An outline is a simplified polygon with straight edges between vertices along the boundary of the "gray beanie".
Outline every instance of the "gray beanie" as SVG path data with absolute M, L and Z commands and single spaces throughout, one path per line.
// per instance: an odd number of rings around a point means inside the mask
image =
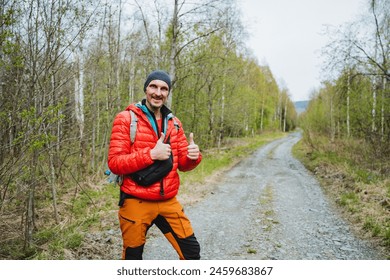
M 151 81 L 156 80 L 160 80 L 166 82 L 168 86 L 168 90 L 172 89 L 171 88 L 171 79 L 169 75 L 169 74 L 164 71 L 160 70 L 155 70 L 149 74 L 145 82 L 144 87 L 144 92 L 145 92 L 147 87 Z

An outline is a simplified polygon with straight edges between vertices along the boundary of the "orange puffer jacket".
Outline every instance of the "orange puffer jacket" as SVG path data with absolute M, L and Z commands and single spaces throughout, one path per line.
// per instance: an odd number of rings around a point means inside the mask
M 108 166 L 111 171 L 118 175 L 124 175 L 124 179 L 120 190 L 129 195 L 146 200 L 166 200 L 175 196 L 178 192 L 180 181 L 177 169 L 181 171 L 188 171 L 194 169 L 201 161 L 201 154 L 197 160 L 192 160 L 187 157 L 188 151 L 187 152 L 188 143 L 180 121 L 174 117 L 168 108 L 164 106 L 161 110 L 165 129 L 164 130 L 166 139 L 170 138 L 170 143 L 173 156 L 173 167 L 169 174 L 160 182 L 155 183 L 147 187 L 140 186 L 127 175 L 145 168 L 153 163 L 150 152 L 154 147 L 159 139 L 153 115 L 147 108 L 144 100 L 142 103 L 134 104 L 127 107 L 125 111 L 120 112 L 114 119 L 111 136 L 108 157 Z M 138 119 L 136 137 L 134 143 L 130 142 L 130 117 L 129 110 L 132 110 L 136 115 Z

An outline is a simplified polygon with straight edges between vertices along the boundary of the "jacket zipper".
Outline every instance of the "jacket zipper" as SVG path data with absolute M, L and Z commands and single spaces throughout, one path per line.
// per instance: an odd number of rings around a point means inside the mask
M 161 179 L 160 184 L 160 195 L 163 196 L 166 194 L 164 192 L 163 179 Z

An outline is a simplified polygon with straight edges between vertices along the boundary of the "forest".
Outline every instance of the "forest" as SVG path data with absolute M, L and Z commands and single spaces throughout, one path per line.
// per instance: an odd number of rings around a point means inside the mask
M 149 72 L 156 69 L 163 69 L 170 73 L 173 83 L 167 104 L 183 123 L 185 131 L 191 131 L 198 136 L 197 143 L 204 149 L 214 148 L 219 149 L 227 138 L 252 136 L 267 131 L 289 131 L 295 129 L 297 117 L 287 88 L 280 88 L 267 65 L 260 65 L 245 45 L 246 33 L 235 1 L 207 0 L 193 2 L 182 0 L 167 1 L 109 0 L 102 1 L 56 0 L 0 0 L 0 131 L 0 228 L 3 242 L 13 250 L 33 251 L 37 244 L 37 235 L 51 225 L 63 225 L 73 218 L 64 213 L 75 211 L 75 202 L 88 186 L 84 182 L 101 180 L 107 167 L 107 153 L 113 117 L 133 102 L 138 102 L 144 97 L 143 84 Z
M 318 133 L 328 137 L 332 143 L 337 139 L 354 139 L 366 143 L 371 149 L 372 159 L 388 155 L 390 148 L 388 144 L 390 133 L 389 111 L 390 105 L 389 87 L 388 83 L 390 78 L 389 66 L 390 44 L 390 4 L 386 1 L 372 1 L 367 1 L 367 10 L 359 19 L 332 30 L 328 31 L 333 40 L 323 49 L 323 55 L 327 60 L 324 69 L 328 77 L 323 81 L 322 86 L 318 91 L 312 93 L 311 102 L 307 111 L 302 117 L 302 125 L 310 142 L 316 141 L 312 135 Z M 387 161 L 382 161 L 382 165 L 386 168 Z M 373 168 L 381 169 L 381 165 Z
M 331 28 L 327 31 L 331 39 L 329 43 L 322 51 L 325 62 L 323 68 L 324 78 L 321 88 L 313 92 L 307 110 L 299 116 L 299 125 L 303 130 L 303 141 L 305 145 L 307 165 L 322 179 L 326 190 L 337 195 L 334 200 L 345 209 L 351 221 L 372 238 L 381 240 L 386 247 L 390 248 L 390 95 L 389 83 L 390 73 L 390 2 L 382 0 L 365 1 L 365 8 L 360 16 L 354 20 L 336 28 Z
M 185 131 L 194 133 L 198 145 L 203 149 L 222 149 L 227 139 L 251 137 L 271 131 L 290 132 L 299 126 L 303 131 L 303 142 L 308 148 L 307 155 L 314 157 L 320 153 L 331 155 L 345 154 L 351 165 L 363 162 L 364 168 L 357 172 L 361 181 L 382 177 L 384 197 L 390 201 L 390 186 L 388 178 L 390 171 L 390 93 L 389 89 L 390 23 L 390 2 L 385 0 L 368 0 L 361 19 L 327 31 L 334 37 L 323 51 L 325 77 L 320 89 L 314 90 L 307 111 L 298 115 L 290 98 L 288 89 L 279 85 L 268 65 L 261 65 L 245 44 L 249 35 L 240 16 L 240 10 L 235 0 L 168 1 L 160 0 L 141 1 L 137 0 L 0 0 L 0 227 L 2 246 L 0 258 L 8 258 L 9 251 L 19 251 L 13 258 L 34 258 L 36 253 L 53 234 L 45 236 L 48 228 L 58 224 L 61 230 L 73 222 L 79 207 L 89 207 L 78 202 L 82 194 L 89 204 L 94 204 L 92 197 L 85 197 L 91 182 L 101 182 L 107 167 L 107 154 L 113 117 L 131 103 L 140 101 L 144 97 L 143 84 L 149 72 L 156 69 L 163 69 L 170 73 L 173 84 L 167 105 L 182 122 Z M 390 221 L 386 220 L 382 234 L 387 234 L 390 241 Z

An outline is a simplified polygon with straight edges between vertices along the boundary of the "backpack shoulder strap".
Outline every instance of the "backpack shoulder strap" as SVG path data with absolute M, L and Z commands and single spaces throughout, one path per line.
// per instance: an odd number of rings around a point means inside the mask
M 175 128 L 176 126 L 177 132 L 180 128 L 180 126 L 176 118 L 176 117 L 173 118 L 174 124 Z
M 179 122 L 178 121 L 176 117 L 171 113 L 167 116 L 173 119 L 174 125 L 177 130 L 177 132 L 180 128 Z
M 132 144 L 134 143 L 136 135 L 137 125 L 138 120 L 135 114 L 132 110 L 129 110 L 130 116 L 130 139 Z

